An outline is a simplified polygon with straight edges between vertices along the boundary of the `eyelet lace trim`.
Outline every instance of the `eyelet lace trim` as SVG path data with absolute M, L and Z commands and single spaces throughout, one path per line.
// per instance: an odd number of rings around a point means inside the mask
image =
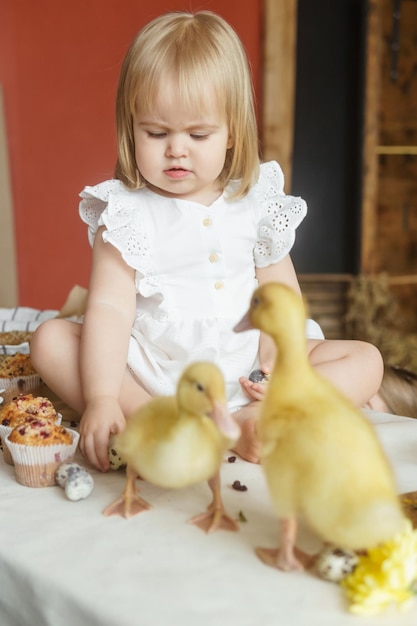
M 79 210 L 81 218 L 89 227 L 88 233 L 90 244 L 93 244 L 99 226 L 104 225 L 107 229 L 103 234 L 103 240 L 115 246 L 129 266 L 136 270 L 136 288 L 143 295 L 147 297 L 161 291 L 161 282 L 156 276 L 147 235 L 140 226 L 141 222 L 139 215 L 141 209 L 134 192 L 126 190 L 121 182 L 117 180 L 109 180 L 92 187 L 87 187 L 80 193 L 81 199 Z
M 295 240 L 295 230 L 304 218 L 307 212 L 306 202 L 302 198 L 286 195 L 283 190 L 284 177 L 281 169 L 275 161 L 261 165 L 261 174 L 254 189 L 260 208 L 261 219 L 259 223 L 258 233 L 259 239 L 254 249 L 255 262 L 257 267 L 265 267 L 282 259 L 291 249 Z

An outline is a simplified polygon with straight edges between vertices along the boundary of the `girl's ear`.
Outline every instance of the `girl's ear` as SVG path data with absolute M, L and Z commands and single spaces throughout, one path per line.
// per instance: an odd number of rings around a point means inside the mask
M 233 147 L 234 145 L 234 139 L 230 134 L 229 136 L 227 145 L 227 149 L 229 149 Z

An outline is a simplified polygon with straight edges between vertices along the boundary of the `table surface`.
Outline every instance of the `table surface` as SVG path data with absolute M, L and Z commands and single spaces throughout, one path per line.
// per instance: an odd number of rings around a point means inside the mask
M 13 466 L 6 465 L 0 456 L 0 625 L 5 626 L 221 626 L 351 626 L 363 624 L 367 626 L 414 626 L 417 622 L 417 604 L 405 613 L 392 609 L 379 616 L 362 618 L 350 615 L 342 589 L 307 572 L 285 573 L 266 567 L 254 554 L 255 545 L 276 546 L 278 539 L 278 524 L 269 500 L 261 467 L 240 460 L 222 465 L 222 494 L 227 511 L 237 518 L 241 510 L 247 521 L 239 524 L 239 533 L 222 531 L 209 535 L 186 523 L 193 515 L 204 511 L 210 499 L 209 487 L 204 483 L 180 490 L 166 490 L 138 481 L 143 496 L 154 508 L 128 520 L 118 517 L 104 517 L 101 511 L 122 492 L 125 480 L 124 471 L 94 472 L 95 488 L 89 498 L 76 502 L 69 501 L 59 486 L 35 489 L 22 486 L 16 483 Z M 417 420 L 367 411 L 393 467 L 400 492 L 417 490 Z M 301 528 L 297 545 L 312 552 L 322 547 L 319 541 L 307 528 Z M 230 487 L 235 479 L 246 485 L 248 490 L 240 493 Z

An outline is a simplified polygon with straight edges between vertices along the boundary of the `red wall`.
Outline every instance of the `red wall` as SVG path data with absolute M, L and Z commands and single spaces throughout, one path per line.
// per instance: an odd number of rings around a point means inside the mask
M 0 0 L 0 79 L 4 93 L 15 223 L 20 305 L 38 308 L 60 308 L 73 284 L 88 285 L 91 252 L 87 240 L 86 228 L 78 217 L 78 194 L 86 184 L 93 184 L 112 176 L 115 159 L 114 109 L 115 92 L 121 61 L 131 40 L 144 23 L 166 11 L 208 9 L 219 13 L 237 30 L 247 50 L 254 72 L 255 88 L 259 93 L 260 44 L 260 0 L 153 0 L 149 2 L 137 0 Z

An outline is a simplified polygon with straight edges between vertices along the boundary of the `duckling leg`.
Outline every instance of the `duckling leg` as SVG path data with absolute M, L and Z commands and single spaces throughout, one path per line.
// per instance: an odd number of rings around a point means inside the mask
M 213 499 L 206 512 L 192 518 L 189 523 L 196 525 L 207 533 L 211 533 L 221 529 L 226 530 L 234 531 L 238 530 L 238 524 L 226 513 L 221 499 L 220 490 L 220 473 L 218 472 L 215 476 L 208 481 L 209 486 L 213 494 Z
M 311 565 L 314 559 L 305 553 L 295 548 L 295 543 L 297 531 L 297 522 L 296 518 L 289 518 L 280 521 L 281 548 L 270 549 L 268 548 L 256 548 L 256 555 L 267 565 L 286 571 L 301 570 Z
M 116 501 L 111 504 L 103 511 L 103 515 L 107 516 L 116 515 L 120 515 L 125 518 L 128 518 L 140 513 L 143 511 L 151 509 L 151 505 L 140 497 L 136 488 L 136 484 L 137 473 L 128 465 L 126 469 L 126 482 L 124 490 L 121 496 Z

